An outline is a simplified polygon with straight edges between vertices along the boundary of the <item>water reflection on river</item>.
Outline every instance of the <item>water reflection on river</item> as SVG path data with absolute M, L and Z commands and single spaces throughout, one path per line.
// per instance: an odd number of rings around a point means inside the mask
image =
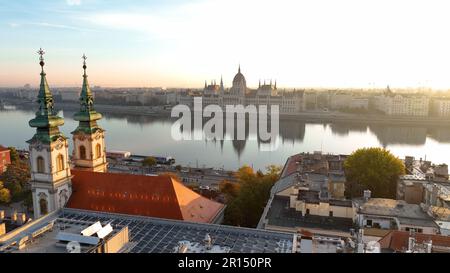
M 230 141 L 174 141 L 171 136 L 171 127 L 173 123 L 172 119 L 144 116 L 119 115 L 105 114 L 100 124 L 106 131 L 107 149 L 112 150 L 127 150 L 137 154 L 168 155 L 175 157 L 178 163 L 193 166 L 206 166 L 218 168 L 234 169 L 245 164 L 261 169 L 270 164 L 283 165 L 288 156 L 300 152 L 311 152 L 321 150 L 326 153 L 336 153 L 347 154 L 360 147 L 378 146 L 387 148 L 400 157 L 407 155 L 412 155 L 418 158 L 422 157 L 437 163 L 445 163 L 450 164 L 450 127 L 437 127 L 394 125 L 340 123 L 325 124 L 317 123 L 307 123 L 299 121 L 280 121 L 280 144 L 277 150 L 270 152 L 260 151 L 261 143 L 256 140 Z M 31 138 L 34 133 L 34 129 L 28 126 L 28 122 L 34 115 L 34 111 L 14 110 L 2 110 L 0 114 L 0 144 L 7 146 L 16 146 L 20 148 L 27 148 L 25 141 Z M 76 127 L 76 123 L 72 118 L 73 112 L 64 112 L 66 124 L 61 128 L 65 135 L 71 137 L 70 133 Z

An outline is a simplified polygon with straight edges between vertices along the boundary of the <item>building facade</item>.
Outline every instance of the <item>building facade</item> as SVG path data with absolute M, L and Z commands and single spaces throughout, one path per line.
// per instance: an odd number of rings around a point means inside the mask
M 59 130 L 59 126 L 64 125 L 64 119 L 58 116 L 54 108 L 54 104 L 53 97 L 47 82 L 44 66 L 43 50 L 40 50 L 41 79 L 38 97 L 39 109 L 36 113 L 36 117 L 29 122 L 30 126 L 36 128 L 36 134 L 28 141 L 30 154 L 31 172 L 31 184 L 34 212 L 34 217 L 37 218 L 48 213 L 63 208 L 71 194 L 71 174 L 69 162 L 68 143 L 67 139 Z
M 102 117 L 102 115 L 94 110 L 94 99 L 87 79 L 86 68 L 87 68 L 85 60 L 82 68 L 84 69 L 82 90 L 80 94 L 80 111 L 74 114 L 74 120 L 78 121 L 79 123 L 78 127 L 72 132 L 73 136 L 74 149 L 73 150 L 73 162 L 76 169 L 98 172 L 106 172 L 107 169 L 105 138 L 105 132 L 97 123 Z
M 430 100 L 428 96 L 417 94 L 397 94 L 392 92 L 388 86 L 387 89 L 382 95 L 376 96 L 373 98 L 374 102 L 373 104 L 375 109 L 387 115 L 396 116 L 428 116 L 430 109 Z
M 431 104 L 432 108 L 431 110 L 433 114 L 434 115 L 440 117 L 449 117 L 450 115 L 450 99 L 447 99 L 443 98 L 441 99 L 432 99 L 432 103 Z
M 301 112 L 305 110 L 305 106 L 304 91 L 282 91 L 278 90 L 276 81 L 268 83 L 264 82 L 263 84 L 259 83 L 258 89 L 254 90 L 248 88 L 246 80 L 239 66 L 238 71 L 233 80 L 231 88 L 227 89 L 224 88 L 223 80 L 220 81 L 220 85 L 217 85 L 215 81 L 213 81 L 208 85 L 206 81 L 202 92 L 187 94 L 179 98 L 179 103 L 192 107 L 194 97 L 202 97 L 202 102 L 204 106 L 214 104 L 224 107 L 227 105 L 242 105 L 267 106 L 269 110 L 272 105 L 277 105 L 281 114 L 291 114 Z

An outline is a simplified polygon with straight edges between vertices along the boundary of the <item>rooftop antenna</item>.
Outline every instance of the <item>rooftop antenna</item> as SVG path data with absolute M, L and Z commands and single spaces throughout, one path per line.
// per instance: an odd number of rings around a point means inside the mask
M 321 144 L 321 148 L 320 150 L 323 154 L 323 141 L 324 137 L 322 137 Z

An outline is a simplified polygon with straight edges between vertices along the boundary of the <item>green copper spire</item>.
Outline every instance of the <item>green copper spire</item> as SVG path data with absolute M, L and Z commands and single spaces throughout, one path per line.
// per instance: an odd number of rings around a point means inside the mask
M 84 69 L 83 77 L 83 81 L 82 90 L 80 94 L 80 102 L 81 108 L 80 110 L 85 112 L 89 112 L 94 109 L 93 108 L 93 97 L 88 81 L 86 71 L 87 66 L 86 65 L 86 61 L 87 57 L 83 54 L 82 59 L 83 57 L 83 71 Z
M 80 111 L 74 114 L 74 119 L 79 121 L 79 125 L 76 130 L 71 133 L 75 133 L 79 131 L 82 131 L 89 134 L 93 133 L 98 130 L 103 130 L 98 126 L 96 121 L 102 118 L 102 115 L 94 110 L 94 100 L 93 95 L 88 82 L 88 77 L 86 73 L 86 67 L 87 69 L 86 61 L 87 57 L 83 54 L 82 58 L 83 60 L 83 71 L 84 69 L 83 78 L 83 83 L 82 88 L 79 99 L 80 103 Z
M 54 109 L 54 104 L 53 97 L 47 82 L 46 75 L 44 71 L 44 65 L 45 65 L 43 56 L 45 53 L 42 48 L 37 52 L 40 56 L 39 60 L 40 60 L 41 71 L 40 76 L 41 74 L 40 88 L 38 96 L 39 110 L 36 114 L 35 118 L 29 121 L 29 126 L 37 128 L 37 132 L 29 142 L 32 142 L 37 139 L 45 143 L 49 143 L 59 137 L 64 137 L 59 131 L 58 126 L 64 125 L 64 119 L 58 116 Z

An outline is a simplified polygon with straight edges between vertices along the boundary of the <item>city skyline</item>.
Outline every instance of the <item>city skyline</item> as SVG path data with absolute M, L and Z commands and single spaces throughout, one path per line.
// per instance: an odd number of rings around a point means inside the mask
M 22 86 L 28 83 L 37 87 L 39 77 L 35 65 L 37 48 L 42 47 L 46 50 L 46 68 L 51 86 L 79 86 L 81 56 L 84 52 L 89 58 L 89 75 L 94 79 L 91 84 L 110 87 L 179 87 L 202 88 L 205 80 L 220 80 L 221 74 L 228 87 L 240 63 L 250 87 L 256 87 L 260 79 L 276 79 L 280 88 L 327 87 L 381 88 L 386 86 L 399 87 L 449 89 L 450 81 L 447 76 L 450 59 L 450 40 L 443 35 L 450 20 L 445 16 L 445 1 L 378 1 L 372 4 L 362 1 L 347 0 L 336 3 L 332 1 L 278 1 L 233 1 L 153 1 L 125 3 L 96 0 L 54 0 L 43 3 L 0 1 L 0 29 L 7 38 L 0 46 L 0 62 L 9 68 L 0 71 L 0 86 Z

